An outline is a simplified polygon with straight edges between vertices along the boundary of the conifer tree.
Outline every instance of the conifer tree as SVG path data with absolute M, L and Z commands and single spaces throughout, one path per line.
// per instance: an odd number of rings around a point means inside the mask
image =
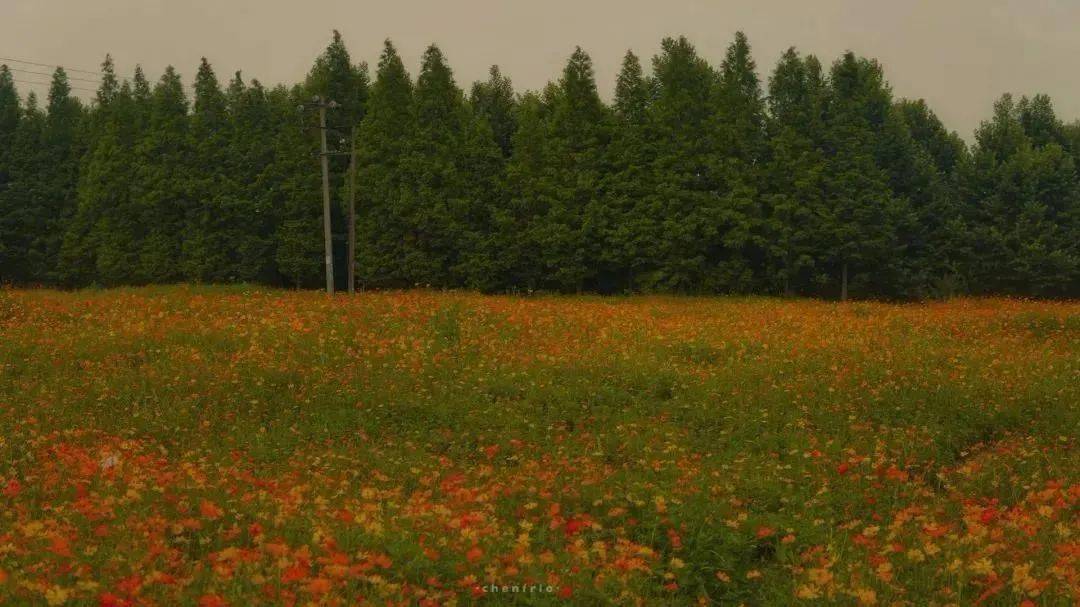
M 766 240 L 764 214 L 759 197 L 760 172 L 767 144 L 765 129 L 765 103 L 747 37 L 738 31 L 720 67 L 715 91 L 716 99 L 711 128 L 715 143 L 711 153 L 709 181 L 714 185 L 718 199 L 717 217 L 720 241 L 713 246 L 708 257 L 713 288 L 728 291 L 747 291 L 756 287 L 756 275 L 763 275 L 766 261 Z
M 822 230 L 821 219 L 824 212 L 826 157 L 824 153 L 826 86 L 820 63 L 814 56 L 802 57 L 792 48 L 785 52 L 772 74 L 769 87 L 769 143 L 768 160 L 763 170 L 763 200 L 768 209 L 768 230 L 771 242 L 769 268 L 772 283 L 768 289 L 789 294 L 813 292 L 818 284 L 827 280 L 823 266 L 824 259 L 819 242 Z
M 226 99 L 213 70 L 206 58 L 202 58 L 195 80 L 193 112 L 190 119 L 188 153 L 184 167 L 188 205 L 184 210 L 180 265 L 183 277 L 189 281 L 221 282 L 232 278 L 235 243 L 233 231 L 245 218 L 233 216 L 238 202 L 230 162 Z
M 60 280 L 69 285 L 83 285 L 95 282 L 107 285 L 126 284 L 133 280 L 137 257 L 135 242 L 136 221 L 130 206 L 130 191 L 133 174 L 133 149 L 136 133 L 134 101 L 129 83 L 120 84 L 116 76 L 112 57 L 107 55 L 102 65 L 102 80 L 96 95 L 96 104 L 90 114 L 86 152 L 82 160 L 76 193 L 77 202 L 75 213 L 64 231 L 58 270 Z
M 74 187 L 77 176 L 82 108 L 78 100 L 71 97 L 67 76 L 61 67 L 53 73 L 46 110 L 39 110 L 36 96 L 28 98 L 26 110 L 10 139 L 10 146 L 5 153 L 6 183 L 0 190 L 0 240 L 4 241 L 4 254 L 0 268 L 0 277 L 20 283 L 47 284 L 54 281 L 64 225 L 74 208 Z
M 186 163 L 192 151 L 189 129 L 188 104 L 180 77 L 173 67 L 169 65 L 153 90 L 150 107 L 149 127 L 136 146 L 132 201 L 138 224 L 137 236 L 138 254 L 137 281 L 155 283 L 175 281 L 182 276 L 181 253 L 185 219 L 193 208 L 187 181 Z
M 902 113 L 911 135 L 917 144 L 925 150 L 941 174 L 947 178 L 951 177 L 959 164 L 963 161 L 966 155 L 966 146 L 958 134 L 948 131 L 934 112 L 929 108 L 924 100 L 905 100 L 898 101 L 896 105 Z
M 516 129 L 512 140 L 513 156 L 507 161 L 505 190 L 493 217 L 494 227 L 491 241 L 494 254 L 490 257 L 497 263 L 495 273 L 499 277 L 498 284 L 509 290 L 532 291 L 542 287 L 541 251 L 534 245 L 533 226 L 552 204 L 553 190 L 550 168 L 547 161 L 550 109 L 537 93 L 529 92 L 520 98 L 515 111 Z
M 13 265 L 8 259 L 9 244 L 14 238 L 13 229 L 8 216 L 12 211 L 6 202 L 6 193 L 13 179 L 12 155 L 14 151 L 15 135 L 18 129 L 22 111 L 20 101 L 12 75 L 7 65 L 0 65 L 0 284 L 7 280 L 6 269 Z
M 276 148 L 276 130 L 283 128 L 295 128 L 295 118 L 280 117 L 282 124 L 277 124 L 269 93 L 257 79 L 246 87 L 238 71 L 228 86 L 227 102 L 230 121 L 228 149 L 229 159 L 228 165 L 236 195 L 231 206 L 230 218 L 231 262 L 235 280 L 250 282 L 274 282 L 276 275 L 273 250 L 273 235 L 281 219 L 281 205 L 274 202 L 274 165 L 278 152 Z
M 662 224 L 653 252 L 655 269 L 639 274 L 637 282 L 643 290 L 680 291 L 704 291 L 717 289 L 708 260 L 720 243 L 719 229 L 721 222 L 711 170 L 715 139 L 711 134 L 711 120 L 715 113 L 715 73 L 685 37 L 664 39 L 660 54 L 653 59 L 653 76 L 655 80 L 655 98 L 648 110 L 647 136 L 655 146 L 654 172 L 657 180 L 647 203 L 649 214 Z
M 312 152 L 310 133 L 303 128 L 298 107 L 309 97 L 304 87 L 297 86 L 290 90 L 278 86 L 270 93 L 269 98 L 274 123 L 278 127 L 274 139 L 275 159 L 260 179 L 260 183 L 269 196 L 267 209 L 276 209 L 281 218 L 275 229 L 273 239 L 275 263 L 280 274 L 290 284 L 297 288 L 320 284 L 324 248 L 322 229 L 321 183 L 317 158 Z
M 607 170 L 605 163 L 606 147 L 610 139 L 609 113 L 598 95 L 591 58 L 579 46 L 568 61 L 551 101 L 551 112 L 545 160 L 551 173 L 551 203 L 531 227 L 530 242 L 539 247 L 545 280 L 544 288 L 573 292 L 594 288 L 595 261 L 599 256 L 600 239 L 605 229 L 601 224 L 606 201 L 600 186 Z
M 888 183 L 888 175 L 878 166 L 875 156 L 876 134 L 882 130 L 891 108 L 891 96 L 879 64 L 848 52 L 834 63 L 831 73 L 827 128 L 829 157 L 826 201 L 821 243 L 832 268 L 830 274 L 837 279 L 841 299 L 846 299 L 851 289 L 860 294 L 869 293 L 897 278 L 898 269 L 894 262 L 904 254 L 896 233 L 897 225 L 908 213 L 902 202 L 894 197 Z
M 35 242 L 37 234 L 35 226 L 41 218 L 35 210 L 41 193 L 41 173 L 46 161 L 40 147 L 46 118 L 39 106 L 36 94 L 32 92 L 27 95 L 25 106 L 20 113 L 6 147 L 6 182 L 0 190 L 0 240 L 4 252 L 0 258 L 0 282 L 29 283 L 36 281 L 35 271 L 40 267 L 40 253 Z
M 406 254 L 405 241 L 416 236 L 409 233 L 408 217 L 401 204 L 401 191 L 404 184 L 402 164 L 408 151 L 408 140 L 413 128 L 413 87 L 409 76 L 393 44 L 387 40 L 380 58 L 374 83 L 370 92 L 365 119 L 361 124 L 358 148 L 358 185 L 357 270 L 361 283 L 370 286 L 411 286 L 403 262 Z
M 335 107 L 327 111 L 327 137 L 331 151 L 336 153 L 329 158 L 331 191 L 335 203 L 331 208 L 331 223 L 333 231 L 334 258 L 340 261 L 334 265 L 336 280 L 339 284 L 344 283 L 347 266 L 344 260 L 347 252 L 345 213 L 347 192 L 346 187 L 349 161 L 345 153 L 350 151 L 354 126 L 358 126 L 364 115 L 369 89 L 367 67 L 365 63 L 355 67 L 339 31 L 334 30 L 331 41 L 322 54 L 318 57 L 305 82 L 309 95 L 333 102 Z M 318 149 L 318 130 L 311 131 L 313 149 Z
M 646 135 L 646 130 L 651 92 L 638 57 L 628 50 L 625 56 L 616 82 L 612 139 L 608 152 L 609 172 L 604 186 L 605 214 L 599 223 L 603 227 L 602 246 L 597 263 L 597 289 L 609 292 L 625 292 L 637 289 L 637 277 L 654 269 L 651 261 L 653 244 L 658 240 L 659 220 L 651 212 L 649 195 L 652 184 L 652 143 Z
M 399 203 L 406 229 L 402 243 L 403 251 L 402 268 L 407 282 L 444 287 L 457 286 L 483 277 L 474 266 L 480 262 L 482 234 L 488 227 L 487 215 L 494 191 L 493 177 L 498 167 L 499 153 L 491 136 L 477 137 L 473 117 L 464 102 L 463 92 L 455 85 L 452 73 L 438 47 L 433 45 L 425 53 L 413 97 L 414 125 L 401 166 L 403 177 Z
M 71 88 L 63 68 L 56 68 L 49 91 L 47 111 L 40 146 L 41 159 L 45 164 L 38 168 L 36 177 L 40 182 L 34 213 L 35 219 L 32 227 L 27 226 L 34 234 L 33 250 L 36 261 L 30 270 L 36 281 L 54 283 L 58 278 L 58 266 L 64 231 L 77 209 L 76 194 L 80 163 L 84 152 L 84 109 L 81 102 L 71 95 Z
M 1072 157 L 1050 136 L 1052 129 L 1031 127 L 1039 124 L 1054 125 L 1052 108 L 1042 107 L 1038 122 L 1024 114 L 1031 111 L 1029 103 L 1018 104 L 1007 93 L 995 105 L 993 118 L 983 123 L 976 133 L 976 143 L 971 164 L 962 175 L 972 236 L 971 249 L 975 253 L 970 272 L 972 289 L 978 292 L 1049 296 L 1075 293 L 1080 280 L 1080 232 L 1077 228 L 1080 204 L 1076 169 Z M 1039 135 L 1040 146 L 1028 133 Z
M 487 121 L 494 138 L 505 158 L 512 154 L 512 141 L 516 128 L 514 91 L 510 79 L 502 74 L 498 66 L 494 64 L 489 71 L 489 79 L 485 82 L 477 82 L 472 86 L 470 101 L 476 115 Z

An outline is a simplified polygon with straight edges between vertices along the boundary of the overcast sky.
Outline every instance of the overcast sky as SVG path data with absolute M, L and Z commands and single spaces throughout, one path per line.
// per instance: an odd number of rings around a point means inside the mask
M 415 77 L 421 52 L 429 42 L 437 42 L 449 58 L 461 87 L 484 77 L 490 64 L 498 62 L 518 90 L 539 88 L 556 76 L 576 44 L 592 54 L 602 95 L 609 99 L 620 60 L 628 48 L 645 58 L 653 56 L 663 36 L 686 34 L 709 61 L 717 65 L 737 29 L 747 32 L 760 70 L 765 77 L 788 45 L 817 55 L 828 64 L 845 49 L 880 59 L 897 96 L 926 99 L 948 126 L 968 138 L 1002 92 L 1051 94 L 1061 118 L 1070 121 L 1080 117 L 1080 0 L 382 0 L 0 0 L 0 56 L 93 70 L 108 51 L 126 75 L 138 61 L 155 78 L 166 64 L 175 64 L 189 85 L 200 56 L 208 57 L 223 80 L 237 69 L 268 84 L 301 80 L 335 28 L 342 32 L 354 59 L 376 64 L 383 38 L 393 38 Z M 48 80 L 18 71 L 17 80 Z M 92 83 L 79 81 L 72 84 L 94 88 Z M 19 68 L 48 71 L 23 64 Z

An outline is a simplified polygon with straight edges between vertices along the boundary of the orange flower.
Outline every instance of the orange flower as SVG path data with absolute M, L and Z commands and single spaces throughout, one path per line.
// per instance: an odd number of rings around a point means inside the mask
M 321 595 L 330 591 L 332 587 L 331 582 L 329 579 L 319 577 L 312 580 L 306 585 L 306 591 L 311 594 Z
M 105 592 L 100 595 L 98 601 L 98 607 L 131 607 L 134 605 L 133 601 L 118 596 L 112 593 Z
M 221 508 L 214 503 L 208 500 L 203 500 L 200 504 L 199 510 L 201 515 L 205 518 L 213 520 L 222 516 L 224 512 Z
M 200 597 L 198 607 L 228 607 L 228 603 L 223 598 L 216 594 L 208 594 Z
M 466 559 L 470 562 L 474 562 L 478 560 L 483 557 L 484 553 L 482 549 L 478 546 L 474 546 L 466 552 Z
M 295 564 L 285 569 L 281 576 L 281 583 L 288 583 L 304 579 L 310 574 L 310 566 L 305 563 L 295 563 Z

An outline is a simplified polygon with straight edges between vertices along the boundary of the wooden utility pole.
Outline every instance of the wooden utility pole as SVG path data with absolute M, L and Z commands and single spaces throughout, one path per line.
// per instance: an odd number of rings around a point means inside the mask
M 356 241 L 355 224 L 356 218 L 355 209 L 356 187 L 356 127 L 353 126 L 351 136 L 349 179 L 348 231 L 348 277 L 347 284 L 349 294 L 355 293 L 356 262 Z
M 326 282 L 326 290 L 328 294 L 334 294 L 333 252 L 329 182 L 329 153 L 327 145 L 327 138 L 326 111 L 329 104 L 317 97 L 316 101 L 319 111 L 321 151 L 320 155 L 322 172 L 323 206 Z

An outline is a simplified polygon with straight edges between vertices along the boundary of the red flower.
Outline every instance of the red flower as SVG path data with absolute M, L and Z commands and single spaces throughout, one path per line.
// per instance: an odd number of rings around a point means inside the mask
M 587 526 L 586 522 L 577 518 L 571 518 L 565 523 L 564 534 L 568 537 L 574 536 Z
M 14 498 L 20 493 L 22 488 L 20 483 L 15 479 L 11 479 L 6 485 L 3 490 L 4 495 L 9 498 Z
M 112 593 L 107 592 L 100 594 L 98 602 L 99 607 L 130 607 L 134 605 L 132 601 L 120 597 Z
M 282 583 L 288 583 L 306 578 L 309 574 L 310 568 L 307 564 L 301 563 L 296 563 L 283 571 L 281 578 Z

